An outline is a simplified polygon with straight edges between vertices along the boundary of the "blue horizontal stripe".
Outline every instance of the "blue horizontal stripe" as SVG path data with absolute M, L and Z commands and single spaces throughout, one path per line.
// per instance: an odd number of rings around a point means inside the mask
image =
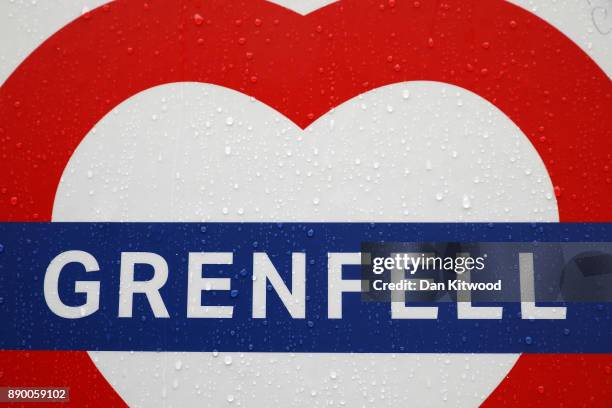
M 0 223 L 0 349 L 47 350 L 219 351 L 375 353 L 431 352 L 476 353 L 612 353 L 612 303 L 568 303 L 566 320 L 528 320 L 522 318 L 519 302 L 503 303 L 503 318 L 499 320 L 465 320 L 457 318 L 456 303 L 438 303 L 439 314 L 436 320 L 393 320 L 390 315 L 390 303 L 363 302 L 359 293 L 344 294 L 342 319 L 328 319 L 327 274 L 328 252 L 360 252 L 362 242 L 612 242 L 612 224 L 438 223 L 204 223 Z M 293 319 L 274 291 L 268 291 L 267 319 L 252 318 L 252 252 L 266 252 L 290 288 L 291 252 L 306 252 L 306 319 Z M 153 252 L 162 256 L 169 265 L 169 279 L 160 291 L 170 318 L 155 318 L 144 295 L 135 295 L 132 318 L 118 318 L 120 253 L 129 251 Z M 84 250 L 96 258 L 101 271 L 89 273 L 74 265 L 67 266 L 59 281 L 59 295 L 66 304 L 78 305 L 84 301 L 84 294 L 74 294 L 74 281 L 99 280 L 101 289 L 99 310 L 87 317 L 72 319 L 61 318 L 50 310 L 43 295 L 43 284 L 46 268 L 54 257 L 67 250 Z M 231 278 L 231 291 L 204 292 L 203 303 L 211 305 L 232 305 L 235 311 L 231 319 L 186 318 L 188 252 L 233 252 L 233 265 L 206 266 L 206 276 Z M 360 279 L 360 267 L 344 267 L 344 279 Z M 146 271 L 137 271 L 136 279 L 148 279 Z

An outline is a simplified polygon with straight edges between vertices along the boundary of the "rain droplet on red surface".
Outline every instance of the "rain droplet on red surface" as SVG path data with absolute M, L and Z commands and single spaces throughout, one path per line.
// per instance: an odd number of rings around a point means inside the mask
M 193 15 L 194 23 L 198 26 L 202 25 L 204 21 L 204 18 L 198 13 L 197 13 Z

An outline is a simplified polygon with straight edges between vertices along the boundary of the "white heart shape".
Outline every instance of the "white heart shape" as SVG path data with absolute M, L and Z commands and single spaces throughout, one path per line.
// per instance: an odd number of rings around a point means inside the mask
M 65 170 L 57 192 L 53 214 L 53 221 L 558 221 L 552 183 L 536 151 L 523 134 L 503 113 L 477 95 L 453 86 L 426 81 L 389 85 L 352 99 L 316 121 L 304 131 L 265 104 L 229 89 L 206 84 L 186 83 L 165 85 L 142 92 L 116 107 L 83 140 Z M 514 363 L 518 355 L 406 354 L 299 354 L 275 353 L 164 353 L 90 352 L 99 369 L 131 406 L 219 406 L 228 402 L 250 406 L 320 406 L 332 401 L 350 406 L 391 406 L 420 400 L 424 406 L 444 406 L 449 399 L 457 406 L 476 406 L 486 398 Z

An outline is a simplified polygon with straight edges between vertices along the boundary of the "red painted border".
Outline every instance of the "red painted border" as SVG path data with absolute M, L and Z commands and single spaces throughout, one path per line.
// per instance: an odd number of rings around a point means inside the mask
M 0 351 L 0 385 L 8 386 L 70 387 L 70 401 L 66 403 L 51 402 L 47 403 L 2 403 L 1 406 L 19 407 L 30 408 L 35 407 L 64 408 L 68 407 L 89 408 L 102 408 L 123 407 L 127 406 L 121 398 L 98 370 L 85 351 L 64 351 L 60 352 L 50 351 Z
M 256 97 L 304 127 L 333 107 L 365 91 L 391 83 L 414 80 L 429 80 L 451 83 L 473 91 L 497 106 L 526 133 L 542 158 L 554 182 L 561 221 L 612 221 L 612 185 L 608 166 L 612 158 L 612 90 L 610 79 L 574 44 L 556 29 L 526 11 L 500 0 L 395 1 L 347 0 L 331 5 L 304 17 L 262 0 L 227 2 L 216 0 L 148 1 L 118 0 L 83 16 L 54 35 L 26 59 L 0 89 L 0 217 L 6 221 L 50 221 L 55 192 L 63 169 L 81 139 L 108 111 L 134 94 L 160 84 L 182 81 L 206 82 L 222 85 Z M 584 391 L 597 375 L 597 384 L 608 384 L 600 365 L 611 360 L 610 356 L 560 356 L 523 356 L 487 403 L 491 406 L 503 405 L 502 400 L 529 407 L 535 399 L 528 391 L 534 377 L 556 384 L 545 406 L 555 406 Z M 2 383 L 47 381 L 51 371 L 58 385 L 67 385 L 100 398 L 110 391 L 85 352 L 35 352 L 36 360 L 26 359 L 26 352 L 1 352 Z M 611 387 L 593 395 L 590 406 L 609 406 L 612 402 Z M 119 397 L 97 402 L 106 406 L 121 405 Z M 60 370 L 57 363 L 68 359 L 74 370 Z M 548 365 L 560 367 L 552 375 Z M 79 398 L 73 405 L 86 406 Z
M 612 408 L 612 354 L 557 354 L 553 355 L 541 354 L 523 354 L 510 372 L 481 407 L 486 408 L 532 407 L 545 408 Z

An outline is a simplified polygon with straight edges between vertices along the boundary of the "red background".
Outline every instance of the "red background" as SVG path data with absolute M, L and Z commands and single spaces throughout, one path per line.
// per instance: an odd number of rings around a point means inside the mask
M 49 221 L 60 175 L 79 142 L 102 117 L 122 101 L 143 90 L 168 82 L 195 81 L 222 85 L 256 97 L 304 127 L 335 106 L 363 92 L 386 84 L 414 80 L 429 80 L 456 84 L 492 102 L 520 127 L 542 157 L 555 186 L 561 221 L 612 221 L 612 187 L 609 168 L 612 152 L 612 89 L 610 80 L 591 59 L 559 31 L 528 12 L 501 0 L 394 1 L 345 0 L 303 16 L 262 0 L 238 1 L 151 1 L 119 0 L 88 13 L 55 34 L 25 60 L 0 89 L 0 219 L 4 221 Z M 612 407 L 612 355 L 524 355 L 487 401 L 484 406 Z M 72 406 L 122 406 L 123 402 L 103 378 L 84 351 L 4 351 L 0 353 L 0 384 L 12 385 L 71 386 Z

